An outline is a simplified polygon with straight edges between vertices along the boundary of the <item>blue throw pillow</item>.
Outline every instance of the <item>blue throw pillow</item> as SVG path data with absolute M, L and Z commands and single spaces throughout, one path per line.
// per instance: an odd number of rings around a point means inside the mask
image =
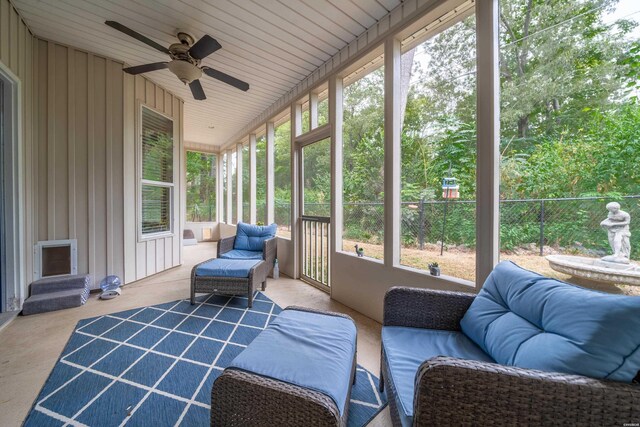
M 526 368 L 582 375 L 594 378 L 631 382 L 640 370 L 640 297 L 608 294 L 579 287 L 525 270 L 510 262 L 506 261 L 499 264 L 488 277 L 482 289 L 461 321 L 461 327 L 464 333 L 500 364 Z
M 260 226 L 239 222 L 237 225 L 236 239 L 235 237 L 234 249 L 253 251 L 262 251 L 264 241 L 274 237 L 276 235 L 277 227 L 276 223 L 266 226 Z

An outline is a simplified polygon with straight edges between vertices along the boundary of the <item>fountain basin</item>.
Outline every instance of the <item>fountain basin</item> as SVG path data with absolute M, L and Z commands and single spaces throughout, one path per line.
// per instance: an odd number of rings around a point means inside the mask
M 576 277 L 584 278 L 591 281 L 614 284 L 620 284 L 640 286 L 640 265 L 635 263 L 624 264 L 604 261 L 598 258 L 564 255 L 550 255 L 545 257 L 548 260 L 550 267 L 556 271 Z

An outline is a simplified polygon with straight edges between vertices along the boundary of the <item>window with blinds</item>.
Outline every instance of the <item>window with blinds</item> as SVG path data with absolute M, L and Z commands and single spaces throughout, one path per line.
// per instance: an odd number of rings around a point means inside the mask
M 173 188 L 174 184 L 173 169 L 173 124 L 172 120 L 150 109 L 142 106 L 141 164 L 141 232 L 142 236 L 171 232 L 172 223 L 171 219 Z

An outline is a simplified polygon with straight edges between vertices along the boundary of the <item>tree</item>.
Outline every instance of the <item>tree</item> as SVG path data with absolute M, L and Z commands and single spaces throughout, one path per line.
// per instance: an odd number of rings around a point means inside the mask
M 191 151 L 187 151 L 186 167 L 187 213 L 187 218 L 192 221 L 214 221 L 216 213 L 215 209 L 216 199 L 216 188 L 215 184 L 216 174 L 216 159 L 215 155 L 196 152 Z
M 616 59 L 621 57 L 628 48 L 628 43 L 623 36 L 634 27 L 629 21 L 621 21 L 617 26 L 620 32 L 616 34 L 603 22 L 603 15 L 614 8 L 619 0 L 535 0 L 517 1 L 502 1 L 500 20 L 502 28 L 500 56 L 502 120 L 503 135 L 516 135 L 518 139 L 528 137 L 532 126 L 538 132 L 551 131 L 570 121 L 581 121 L 585 119 L 583 112 L 584 107 L 599 108 L 609 103 L 609 96 L 620 88 L 618 64 Z

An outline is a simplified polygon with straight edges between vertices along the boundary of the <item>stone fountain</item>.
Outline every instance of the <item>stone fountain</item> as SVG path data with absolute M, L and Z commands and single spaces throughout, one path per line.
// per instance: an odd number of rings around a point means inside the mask
M 587 257 L 564 255 L 550 255 L 546 257 L 552 269 L 576 277 L 586 279 L 590 281 L 614 284 L 640 285 L 640 265 L 630 261 L 630 215 L 620 209 L 620 204 L 612 201 L 605 206 L 609 212 L 607 218 L 601 222 L 601 226 L 608 234 L 608 238 L 613 254 L 600 259 Z

